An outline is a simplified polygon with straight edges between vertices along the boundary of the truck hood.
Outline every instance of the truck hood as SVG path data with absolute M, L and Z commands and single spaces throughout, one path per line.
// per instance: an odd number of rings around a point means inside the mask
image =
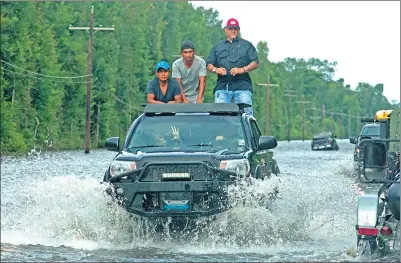
M 114 160 L 129 161 L 135 161 L 141 164 L 141 161 L 148 162 L 161 162 L 188 161 L 203 161 L 213 163 L 221 161 L 219 160 L 238 159 L 246 158 L 251 151 L 237 152 L 231 152 L 226 149 L 215 152 L 206 152 L 202 151 L 190 152 L 183 152 L 179 151 L 175 152 L 152 152 L 148 153 L 142 152 L 133 153 L 131 152 L 123 151 L 116 156 Z

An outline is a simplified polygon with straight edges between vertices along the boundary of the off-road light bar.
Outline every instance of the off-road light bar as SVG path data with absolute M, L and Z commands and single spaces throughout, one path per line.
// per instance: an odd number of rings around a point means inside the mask
M 190 174 L 188 173 L 163 173 L 162 176 L 163 179 L 190 179 Z

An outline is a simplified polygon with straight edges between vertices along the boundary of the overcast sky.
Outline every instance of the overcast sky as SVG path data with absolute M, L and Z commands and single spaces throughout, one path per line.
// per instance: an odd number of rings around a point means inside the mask
M 252 42 L 255 46 L 260 41 L 266 41 L 270 50 L 269 61 L 281 61 L 287 57 L 292 57 L 308 59 L 314 57 L 323 60 L 338 61 L 335 79 L 344 77 L 345 83 L 355 89 L 359 82 L 366 82 L 372 85 L 384 83 L 384 94 L 388 99 L 400 101 L 400 1 L 273 1 L 190 1 L 195 7 L 201 6 L 219 11 L 220 19 L 225 22 L 232 17 L 239 21 L 242 37 Z

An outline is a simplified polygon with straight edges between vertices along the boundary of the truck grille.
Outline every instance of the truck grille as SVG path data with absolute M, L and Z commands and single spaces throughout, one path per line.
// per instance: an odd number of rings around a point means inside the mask
M 145 182 L 149 182 L 172 181 L 170 180 L 179 181 L 189 181 L 187 180 L 199 181 L 212 180 L 212 175 L 204 165 L 200 164 L 152 164 L 147 167 L 144 176 L 139 180 Z

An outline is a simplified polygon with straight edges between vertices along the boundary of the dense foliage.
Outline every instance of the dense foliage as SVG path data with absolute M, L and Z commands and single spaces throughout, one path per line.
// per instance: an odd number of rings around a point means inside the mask
M 0 133 L 2 153 L 25 152 L 35 147 L 58 149 L 83 148 L 84 143 L 88 33 L 83 30 L 69 31 L 68 26 L 89 26 L 91 3 L 79 2 L 0 2 L 1 6 L 1 118 Z M 153 77 L 152 69 L 155 62 L 163 58 L 171 63 L 180 53 L 180 43 L 188 38 L 196 44 L 198 54 L 206 58 L 213 44 L 225 37 L 218 12 L 211 9 L 196 8 L 186 2 L 97 2 L 93 3 L 95 12 L 95 26 L 115 27 L 115 31 L 98 31 L 94 34 L 91 118 L 91 147 L 102 146 L 105 139 L 112 136 L 124 137 L 129 125 L 141 112 L 140 104 L 145 102 L 144 90 L 147 82 Z M 252 73 L 254 85 L 254 100 L 255 116 L 263 130 L 265 126 L 266 106 L 266 87 L 256 83 L 266 83 L 269 74 L 272 82 L 280 86 L 270 88 L 269 133 L 285 141 L 290 128 L 291 139 L 301 139 L 303 119 L 305 123 L 305 139 L 309 139 L 312 133 L 329 130 L 341 138 L 358 133 L 362 125 L 359 121 L 359 116 L 372 116 L 377 110 L 399 107 L 399 105 L 391 105 L 383 95 L 383 84 L 360 83 L 354 92 L 340 80 L 333 80 L 336 63 L 315 58 L 308 60 L 289 58 L 275 64 L 268 60 L 269 49 L 266 41 L 257 44 L 261 67 Z M 205 102 L 213 102 L 213 89 L 216 76 L 208 74 Z M 299 97 L 287 97 L 283 89 L 291 89 Z M 311 101 L 307 104 L 295 103 L 301 100 Z

